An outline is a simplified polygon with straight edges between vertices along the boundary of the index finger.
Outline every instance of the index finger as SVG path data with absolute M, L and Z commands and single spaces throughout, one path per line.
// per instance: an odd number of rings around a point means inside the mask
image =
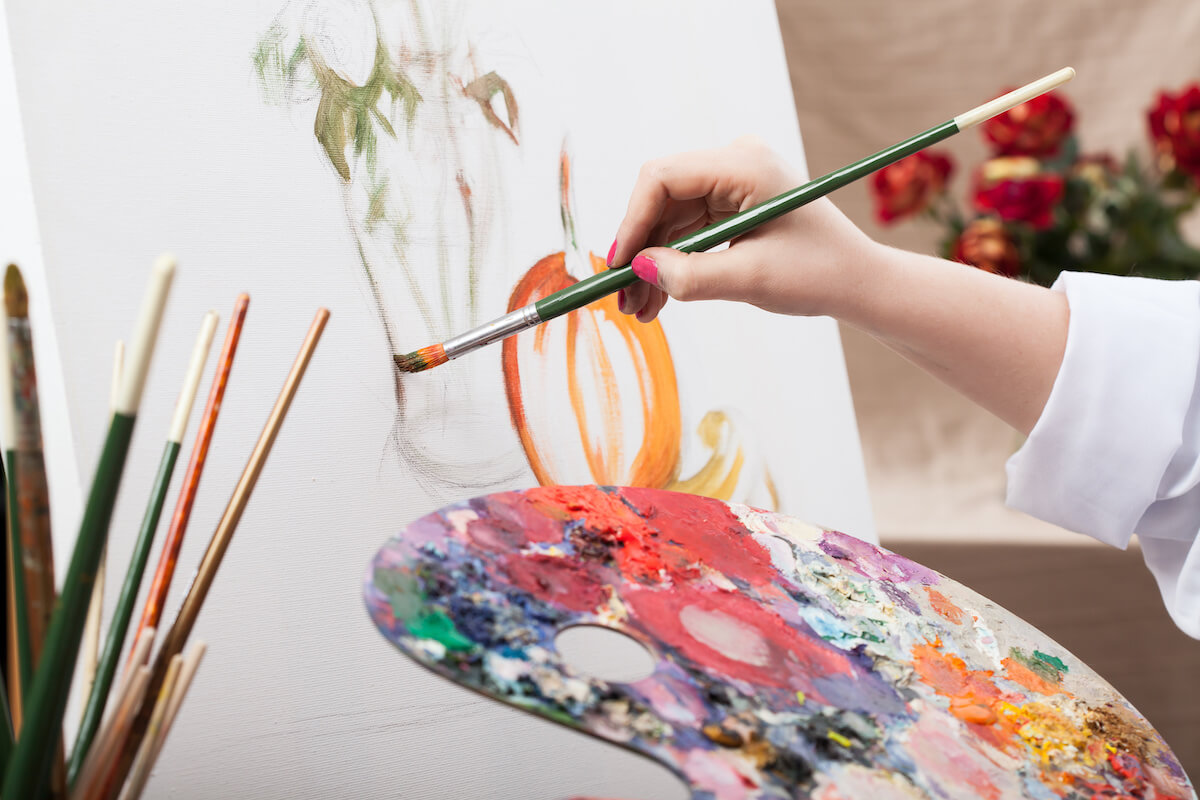
M 619 226 L 612 254 L 611 264 L 624 264 L 645 247 L 652 232 L 660 223 L 672 202 L 684 202 L 707 198 L 709 205 L 730 205 L 730 212 L 736 210 L 741 201 L 732 197 L 729 178 L 723 174 L 723 168 L 727 171 L 729 158 L 728 153 L 723 149 L 687 152 L 649 161 L 641 168 L 632 191 L 625 216 Z

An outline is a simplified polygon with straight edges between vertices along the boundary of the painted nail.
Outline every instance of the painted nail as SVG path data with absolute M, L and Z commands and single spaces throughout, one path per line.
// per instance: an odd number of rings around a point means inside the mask
M 649 257 L 645 255 L 638 255 L 633 260 L 631 266 L 635 275 L 644 281 L 653 285 L 657 286 L 658 272 L 657 264 Z
M 623 313 L 625 312 L 626 294 L 624 289 L 619 289 L 617 297 L 618 309 Z
M 613 266 L 613 261 L 618 244 L 617 240 L 615 238 L 611 245 L 607 255 L 606 263 L 609 267 Z

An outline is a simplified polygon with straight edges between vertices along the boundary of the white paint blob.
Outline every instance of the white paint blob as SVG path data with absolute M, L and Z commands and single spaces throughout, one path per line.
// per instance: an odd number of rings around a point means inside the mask
M 687 631 L 700 642 L 729 658 L 756 666 L 767 666 L 770 661 L 770 650 L 766 641 L 752 628 L 747 627 L 737 619 L 718 611 L 712 611 L 693 606 L 686 606 L 680 613 L 680 620 Z

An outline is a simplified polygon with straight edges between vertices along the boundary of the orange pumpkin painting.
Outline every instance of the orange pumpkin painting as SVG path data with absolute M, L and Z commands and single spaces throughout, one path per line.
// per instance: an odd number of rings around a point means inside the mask
M 696 432 L 710 455 L 693 475 L 680 479 L 682 422 L 678 382 L 666 334 L 659 320 L 646 324 L 619 312 L 615 294 L 503 341 L 502 352 L 504 383 L 512 421 L 537 482 L 542 485 L 591 481 L 598 484 L 673 489 L 732 501 L 748 461 L 729 413 L 710 410 Z M 560 200 L 566 247 L 537 261 L 519 280 L 509 299 L 509 312 L 576 283 L 581 275 L 606 270 L 605 259 L 589 251 L 585 256 L 576 242 L 570 175 L 570 160 L 565 150 L 561 155 Z M 762 476 L 773 509 L 779 502 L 765 469 Z

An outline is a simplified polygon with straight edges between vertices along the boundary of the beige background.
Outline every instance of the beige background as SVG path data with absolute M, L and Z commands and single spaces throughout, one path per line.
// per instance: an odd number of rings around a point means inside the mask
M 859 332 L 843 327 L 843 338 L 878 529 L 884 544 L 960 579 L 1047 631 L 1116 685 L 1162 732 L 1195 778 L 1200 765 L 1200 646 L 1172 626 L 1136 549 L 1124 554 L 1003 508 L 1004 462 L 1020 443 L 1015 432 Z M 1182 1 L 1139 3 L 1122 1 L 897 3 L 891 0 L 776 0 L 811 174 L 819 175 L 951 117 L 1006 89 L 1071 64 L 1079 74 L 1064 90 L 1075 107 L 1082 150 L 1124 153 L 1131 147 L 1146 148 L 1145 115 L 1159 89 L 1174 90 L 1200 78 L 1200 3 Z M 922 220 L 884 229 L 875 224 L 865 182 L 837 192 L 833 200 L 872 236 L 900 246 L 931 251 L 939 232 Z M 979 134 L 970 132 L 944 143 L 959 165 L 951 187 L 960 195 L 985 152 Z

